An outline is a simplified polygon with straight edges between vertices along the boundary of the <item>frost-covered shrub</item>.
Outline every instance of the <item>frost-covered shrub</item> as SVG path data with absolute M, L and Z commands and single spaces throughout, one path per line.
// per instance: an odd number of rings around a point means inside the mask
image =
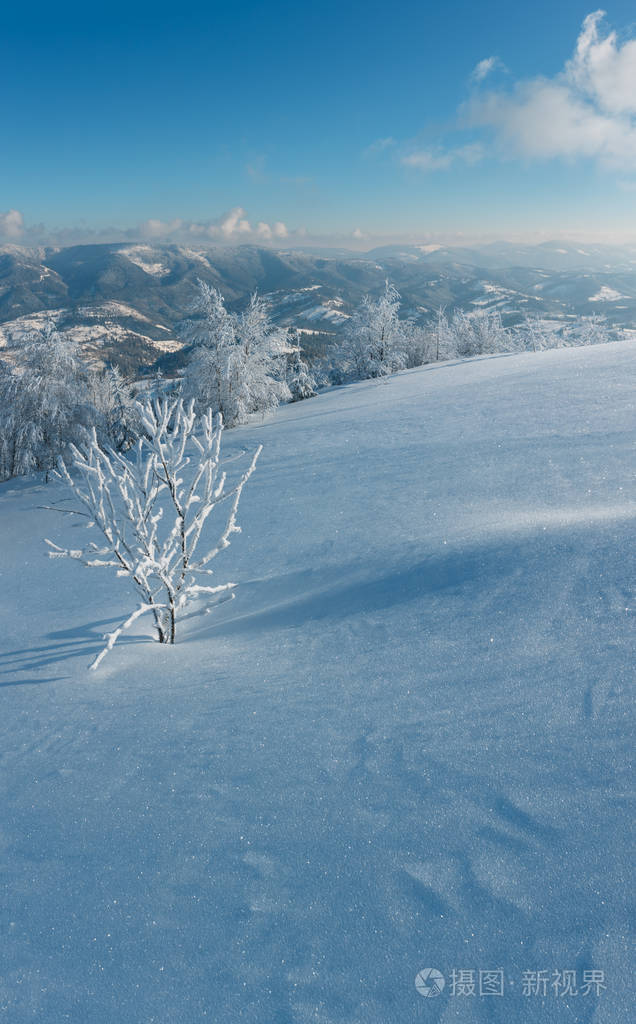
M 70 467 L 61 458 L 58 463 L 59 473 L 88 515 L 88 522 L 101 536 L 81 549 L 64 549 L 47 540 L 51 557 L 70 557 L 90 567 L 108 567 L 129 580 L 141 601 L 137 608 L 106 638 L 107 644 L 90 667 L 95 668 L 125 630 L 142 614 L 152 614 L 160 643 L 175 644 L 178 614 L 194 599 L 208 599 L 233 589 L 234 583 L 213 584 L 210 562 L 230 544 L 230 535 L 240 531 L 235 519 L 243 487 L 254 470 L 261 448 L 257 449 L 246 471 L 230 486 L 221 464 L 222 418 L 209 411 L 197 419 L 193 402 L 186 408 L 181 400 L 173 401 L 158 399 L 139 407 L 143 435 L 129 456 L 102 447 L 93 428 L 89 443 L 82 449 L 71 445 Z M 217 529 L 213 540 L 209 533 L 216 510 Z

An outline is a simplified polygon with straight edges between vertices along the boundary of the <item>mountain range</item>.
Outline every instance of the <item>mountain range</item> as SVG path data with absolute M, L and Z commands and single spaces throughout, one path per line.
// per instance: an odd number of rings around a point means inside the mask
M 470 248 L 429 245 L 385 246 L 363 254 L 344 250 L 274 249 L 254 246 L 190 248 L 175 245 L 130 243 L 24 248 L 13 245 L 0 246 L 0 349 L 49 318 L 77 338 L 92 359 L 116 363 L 131 374 L 159 366 L 170 370 L 184 360 L 180 326 L 192 303 L 199 278 L 220 289 L 230 309 L 240 309 L 254 290 L 267 297 L 276 323 L 301 329 L 309 356 L 320 354 L 340 336 L 353 310 L 366 293 L 379 294 L 388 278 L 402 295 L 402 313 L 424 322 L 439 310 L 499 308 L 506 323 L 516 323 L 528 315 L 555 320 L 599 313 L 618 326 L 636 325 L 636 246 L 580 245 L 552 242 L 539 245 L 499 243 Z

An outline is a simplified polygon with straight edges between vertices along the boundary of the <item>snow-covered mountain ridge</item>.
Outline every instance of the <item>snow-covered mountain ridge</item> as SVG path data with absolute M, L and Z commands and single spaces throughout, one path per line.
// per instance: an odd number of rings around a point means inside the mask
M 231 310 L 243 308 L 255 290 L 269 299 L 277 323 L 302 330 L 308 354 L 318 354 L 337 341 L 365 294 L 380 295 L 387 277 L 402 295 L 402 314 L 424 321 L 435 316 L 439 308 L 472 310 L 497 309 L 509 323 L 517 323 L 528 315 L 560 320 L 600 313 L 619 326 L 636 325 L 636 249 L 632 247 L 515 246 L 500 244 L 478 248 L 386 247 L 367 253 L 267 249 L 249 245 L 196 250 L 169 244 L 112 243 L 51 248 L 0 247 L 0 345 L 23 332 L 25 325 L 50 314 L 86 345 L 93 357 L 117 362 L 125 371 L 134 373 L 159 363 L 169 370 L 178 363 L 181 324 L 197 292 L 198 278 L 221 290 Z

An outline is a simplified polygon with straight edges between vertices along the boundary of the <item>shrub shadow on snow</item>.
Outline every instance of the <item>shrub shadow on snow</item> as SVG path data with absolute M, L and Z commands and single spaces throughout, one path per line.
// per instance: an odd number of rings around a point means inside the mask
M 0 654 L 0 687 L 50 682 L 54 682 L 69 677 L 56 677 L 37 679 L 20 679 L 19 674 L 33 671 L 80 657 L 87 665 L 103 646 L 103 635 L 107 627 L 121 621 L 121 616 L 114 616 L 46 634 L 46 642 L 36 645 L 7 651 Z M 120 646 L 151 642 L 147 635 L 131 634 L 121 639 Z
M 9 681 L 0 681 L 0 689 L 18 686 L 39 685 L 61 681 L 69 677 L 61 676 L 56 676 L 54 677 L 32 678 L 8 680 Z

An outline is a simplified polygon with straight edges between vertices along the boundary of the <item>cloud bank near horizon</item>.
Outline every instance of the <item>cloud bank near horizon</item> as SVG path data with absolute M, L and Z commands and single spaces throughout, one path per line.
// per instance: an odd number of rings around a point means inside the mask
M 221 246 L 252 245 L 277 249 L 298 248 L 337 249 L 364 253 L 383 246 L 420 246 L 432 250 L 442 247 L 469 247 L 501 242 L 524 245 L 540 244 L 551 241 L 575 244 L 599 244 L 636 245 L 636 231 L 621 233 L 587 231 L 583 232 L 557 228 L 515 232 L 495 231 L 490 232 L 428 231 L 406 233 L 380 233 L 356 227 L 351 231 L 328 234 L 311 233 L 304 228 L 290 229 L 281 221 L 267 223 L 262 221 L 250 222 L 243 207 L 236 207 L 212 221 L 190 221 L 177 218 L 170 221 L 155 219 L 146 220 L 133 227 L 116 227 L 91 228 L 86 226 L 49 228 L 42 224 L 28 224 L 21 212 L 13 209 L 0 213 L 0 245 L 29 248 L 48 247 L 58 248 L 86 244 L 140 244 L 148 246 L 166 244 L 205 249 Z M 454 155 L 453 160 L 467 158 Z M 625 182 L 625 187 L 628 191 L 631 183 Z
M 213 220 L 196 222 L 178 218 L 168 221 L 157 219 L 148 219 L 133 227 L 122 228 L 112 227 L 98 229 L 82 226 L 76 227 L 48 228 L 42 224 L 27 225 L 25 217 L 19 210 L 12 209 L 0 213 L 0 240 L 20 244 L 70 244 L 81 241 L 133 240 L 225 243 L 248 242 L 261 244 L 275 242 L 280 244 L 287 239 L 304 237 L 304 229 L 290 231 L 282 220 L 269 223 L 261 220 L 252 225 L 244 208 L 237 206 Z

